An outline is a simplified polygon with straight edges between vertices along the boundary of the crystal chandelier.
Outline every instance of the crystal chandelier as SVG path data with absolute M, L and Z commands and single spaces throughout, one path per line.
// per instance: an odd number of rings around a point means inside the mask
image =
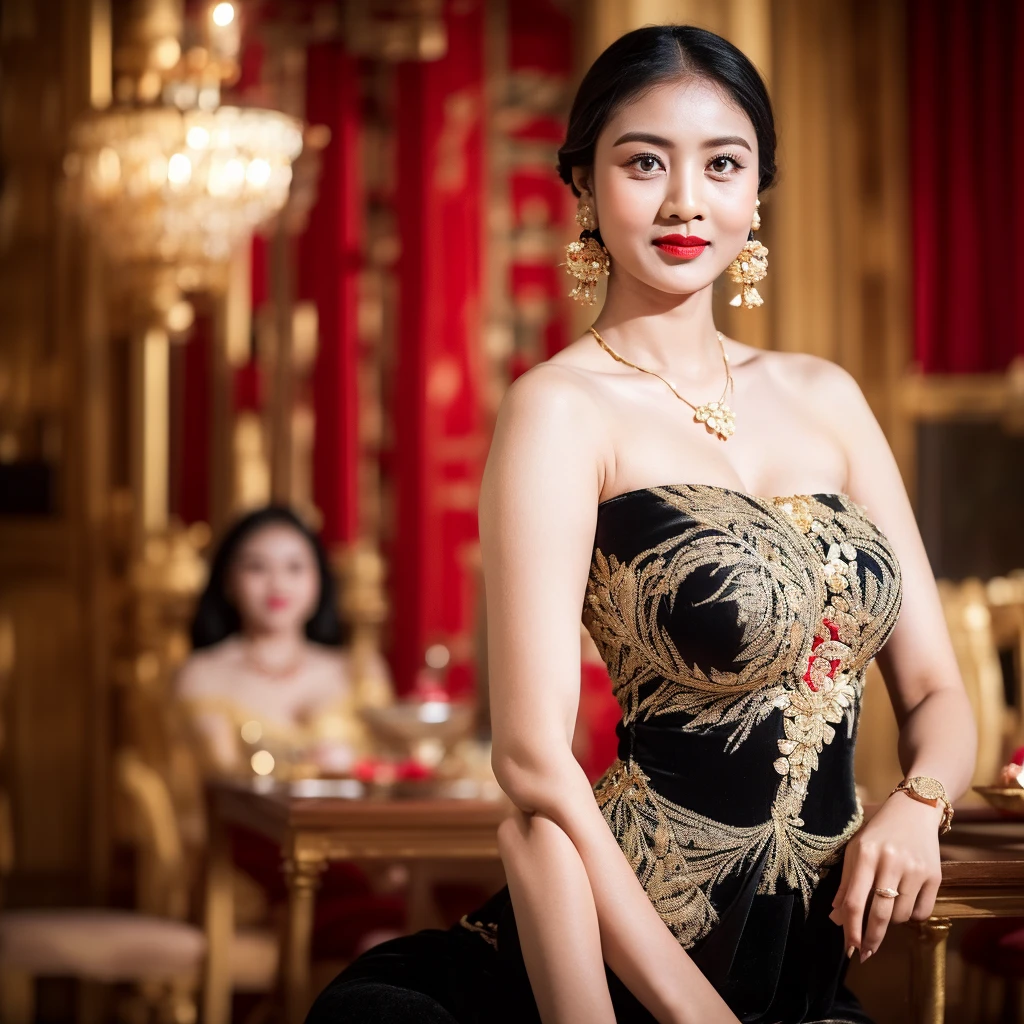
M 291 165 L 302 149 L 302 128 L 291 118 L 276 111 L 223 107 L 208 111 L 156 107 L 147 109 L 113 110 L 91 116 L 74 127 L 66 169 L 78 186 L 78 205 L 112 259 L 121 264 L 158 262 L 194 266 L 226 260 L 235 246 L 281 209 L 287 198 L 292 175 Z
M 220 105 L 215 61 L 207 62 L 202 88 L 180 72 L 186 61 L 164 74 L 160 102 L 117 106 L 89 114 L 72 127 L 65 164 L 71 201 L 116 266 L 152 272 L 173 269 L 177 278 L 193 287 L 208 283 L 238 245 L 282 209 L 289 195 L 293 163 L 303 148 L 303 125 L 279 111 Z M 211 66 L 215 69 L 214 83 L 209 78 Z M 215 13 L 231 4 L 219 4 Z

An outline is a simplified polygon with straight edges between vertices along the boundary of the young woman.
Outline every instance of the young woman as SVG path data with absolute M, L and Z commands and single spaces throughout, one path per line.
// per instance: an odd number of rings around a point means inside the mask
M 259 749 L 284 762 L 277 767 L 284 773 L 297 759 L 324 770 L 345 771 L 366 748 L 369 736 L 357 713 L 360 703 L 387 703 L 393 698 L 385 661 L 381 658 L 371 665 L 371 676 L 356 694 L 334 600 L 334 586 L 319 539 L 288 508 L 268 507 L 246 515 L 232 527 L 215 553 L 208 583 L 197 608 L 192 631 L 193 653 L 179 672 L 177 694 L 192 714 L 209 771 L 251 776 L 250 755 Z
M 344 772 L 357 757 L 369 752 L 369 736 L 356 710 L 363 704 L 391 701 L 391 684 L 383 657 L 370 666 L 369 678 L 356 690 L 335 605 L 334 585 L 319 538 L 288 508 L 272 506 L 247 514 L 231 527 L 215 552 L 206 589 L 199 600 L 192 628 L 193 652 L 178 673 L 176 693 L 194 734 L 203 773 L 253 778 L 254 766 L 266 773 L 285 773 L 294 769 Z M 404 920 L 404 908 L 399 897 L 375 894 L 361 869 L 339 863 L 326 871 L 318 904 L 314 946 L 317 956 L 349 959 L 373 938 L 396 935 Z M 281 872 L 279 849 L 258 834 L 236 828 L 231 837 L 235 864 L 262 889 L 265 903 L 283 908 L 287 895 Z
M 856 382 L 836 364 L 811 355 L 757 350 L 717 333 L 712 314 L 712 284 L 726 269 L 752 287 L 764 252 L 750 241 L 759 196 L 773 182 L 775 136 L 769 99 L 756 69 L 734 46 L 709 32 L 686 26 L 655 26 L 624 35 L 599 57 L 580 84 L 558 166 L 579 197 L 585 233 L 569 264 L 602 273 L 602 242 L 610 256 L 607 299 L 591 331 L 515 381 L 503 400 L 482 485 L 480 523 L 487 595 L 494 769 L 515 808 L 498 832 L 509 886 L 454 929 L 405 936 L 369 950 L 322 992 L 308 1020 L 621 1022 L 865 1024 L 869 1019 L 843 982 L 850 954 L 875 954 L 890 924 L 929 916 L 940 877 L 938 837 L 949 801 L 968 788 L 976 734 L 922 541 L 892 453 Z M 866 824 L 853 782 L 854 746 L 866 668 L 878 654 L 900 726 L 899 750 L 910 790 L 895 790 Z M 607 664 L 622 711 L 618 756 L 592 790 L 569 748 L 580 684 L 577 624 L 582 616 Z

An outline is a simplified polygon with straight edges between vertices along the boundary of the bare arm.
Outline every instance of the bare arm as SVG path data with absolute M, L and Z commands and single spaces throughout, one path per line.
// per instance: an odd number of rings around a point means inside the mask
M 579 627 L 592 551 L 601 481 L 603 427 L 593 403 L 576 385 L 569 370 L 539 366 L 516 381 L 503 400 L 481 489 L 480 529 L 487 603 L 494 773 L 513 803 L 526 815 L 549 820 L 568 837 L 590 884 L 604 961 L 661 1023 L 736 1022 L 731 1011 L 673 936 L 652 905 L 599 810 L 590 784 L 570 750 L 580 691 Z M 524 955 L 543 1018 L 549 1022 L 570 1019 L 557 1014 L 571 1001 L 560 995 L 576 983 L 557 959 L 534 956 L 524 943 Z M 606 986 L 602 963 L 589 964 L 587 986 Z
M 218 774 L 231 774 L 239 769 L 239 749 L 233 724 L 228 715 L 219 708 L 218 698 L 210 693 L 205 681 L 209 667 L 193 654 L 180 667 L 174 680 L 174 691 L 185 712 L 189 727 L 197 746 L 197 753 L 204 772 Z
M 898 466 L 885 437 L 858 385 L 847 372 L 830 365 L 828 387 L 853 428 L 848 436 L 849 492 L 891 543 L 901 566 L 903 597 L 898 622 L 878 658 L 899 726 L 898 754 L 906 776 L 925 775 L 939 779 L 951 802 L 967 790 L 974 770 L 977 745 L 976 725 L 955 657 L 934 576 Z M 941 875 L 937 833 L 942 807 L 925 804 L 903 793 L 892 794 L 850 845 L 834 918 L 845 924 L 848 944 L 858 946 L 863 960 L 878 948 L 889 921 L 923 920 L 931 914 Z M 896 900 L 873 898 L 866 928 L 861 927 L 865 904 L 876 885 L 892 885 L 902 893 Z

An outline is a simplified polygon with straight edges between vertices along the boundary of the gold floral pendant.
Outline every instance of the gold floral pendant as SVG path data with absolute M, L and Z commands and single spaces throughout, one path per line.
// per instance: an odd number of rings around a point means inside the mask
M 715 433 L 721 440 L 727 440 L 735 431 L 735 417 L 728 405 L 723 401 L 712 401 L 696 408 L 694 417 L 695 421 L 704 423 L 710 433 Z

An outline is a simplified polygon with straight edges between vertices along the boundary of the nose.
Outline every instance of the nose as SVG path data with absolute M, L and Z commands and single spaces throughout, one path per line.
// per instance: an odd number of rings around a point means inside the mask
M 705 182 L 702 166 L 696 166 L 687 161 L 675 164 L 667 178 L 668 186 L 659 214 L 663 220 L 686 223 L 692 220 L 704 220 L 706 213 L 703 187 Z

